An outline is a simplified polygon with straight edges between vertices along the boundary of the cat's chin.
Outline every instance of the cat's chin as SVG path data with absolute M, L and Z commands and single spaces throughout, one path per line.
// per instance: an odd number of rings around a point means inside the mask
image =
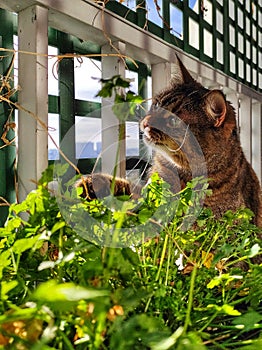
M 171 154 L 170 155 L 168 151 L 167 153 L 167 149 L 165 145 L 161 143 L 153 141 L 154 140 L 150 137 L 149 139 L 148 137 L 144 135 L 143 138 L 144 143 L 149 147 L 155 151 L 160 154 L 168 161 L 173 164 L 177 164 L 176 163 L 174 159 Z
M 145 133 L 143 136 L 143 140 L 145 144 L 152 148 L 156 149 L 161 148 L 161 145 L 163 148 L 163 145 L 159 143 L 156 143 L 150 135 L 147 136 Z
M 161 142 L 155 140 L 157 139 L 154 137 L 154 133 L 152 133 L 152 131 L 150 127 L 147 127 L 142 130 L 143 132 L 143 141 L 148 145 L 152 147 L 163 146 Z M 158 140 L 160 139 L 159 137 Z
M 151 139 L 147 139 L 144 135 L 144 140 L 145 144 L 153 150 L 155 151 L 155 153 L 163 159 L 171 165 L 176 168 L 178 168 L 190 171 L 190 167 L 188 163 L 188 161 L 182 151 L 178 148 L 177 152 L 173 152 L 169 150 L 165 144 L 157 142 L 154 142 L 151 137 Z

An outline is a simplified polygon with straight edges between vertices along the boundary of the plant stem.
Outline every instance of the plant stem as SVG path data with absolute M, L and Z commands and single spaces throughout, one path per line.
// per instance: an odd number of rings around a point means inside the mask
M 143 231 L 142 233 L 142 246 L 141 244 L 142 252 L 141 256 L 143 267 L 145 267 L 141 270 L 144 272 L 144 277 L 148 276 L 147 275 L 146 263 L 145 252 L 145 235 Z
M 168 234 L 166 234 L 163 247 L 160 261 L 158 271 L 156 276 L 155 281 L 158 281 L 160 276 L 161 271 L 165 256 L 167 247 L 168 238 Z
M 60 228 L 59 233 L 58 247 L 59 253 L 58 258 L 62 259 L 63 257 L 63 236 L 64 232 L 63 228 Z M 61 265 L 58 265 L 58 277 L 60 284 L 63 280 L 63 277 L 64 273 L 63 269 Z
M 121 123 L 119 126 L 119 131 L 118 140 L 117 149 L 115 157 L 115 163 L 113 171 L 112 181 L 111 188 L 111 193 L 114 197 L 115 189 L 115 185 L 117 173 L 118 163 L 120 154 L 120 150 L 121 142 L 123 142 L 125 135 L 125 124 Z
M 167 286 L 168 282 L 169 271 L 171 258 L 172 252 L 172 248 L 173 246 L 171 238 L 169 241 L 168 248 L 167 263 L 166 271 L 165 286 Z
M 146 304 L 144 311 L 146 313 L 150 304 L 151 300 L 152 300 L 152 296 L 150 296 Z
M 159 280 L 161 271 L 165 256 L 167 248 L 168 236 L 168 234 L 166 234 L 163 247 L 161 256 L 159 266 L 156 277 L 155 278 L 155 282 L 157 282 Z M 152 299 L 152 297 L 151 296 L 148 300 L 145 308 L 145 312 L 147 312 L 149 305 Z
M 211 316 L 207 323 L 199 330 L 200 333 L 204 331 L 212 322 L 217 316 L 218 314 L 218 312 L 215 312 L 213 316 Z
M 195 282 L 197 271 L 197 264 L 195 264 L 193 268 L 191 276 L 189 293 L 188 304 L 187 310 L 184 327 L 184 331 L 183 334 L 185 335 L 189 326 L 191 322 L 190 317 L 191 312 L 193 303 L 193 299 Z
M 74 348 L 71 342 L 63 331 L 59 330 L 58 332 L 61 337 L 63 340 L 66 347 L 66 349 L 70 350 L 74 350 Z
M 11 257 L 14 269 L 15 274 L 17 275 L 18 273 L 18 266 L 19 262 L 18 260 L 18 264 L 15 260 L 14 254 L 12 249 L 10 249 Z M 19 259 L 20 261 L 20 257 L 19 255 Z

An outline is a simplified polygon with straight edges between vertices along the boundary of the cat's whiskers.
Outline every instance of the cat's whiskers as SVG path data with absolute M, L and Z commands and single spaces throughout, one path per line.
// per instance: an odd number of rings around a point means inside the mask
M 140 183 L 141 183 L 141 180 L 143 177 L 148 168 L 148 166 L 150 163 L 150 158 L 149 158 L 147 149 L 144 149 L 142 153 L 140 154 L 139 158 L 134 166 L 130 169 L 131 171 L 134 170 L 141 160 L 146 159 L 143 170 L 139 175 L 138 179 L 133 183 L 133 190 L 137 190 L 135 189 L 138 188 Z M 97 158 L 93 167 L 91 174 L 92 175 L 96 172 L 96 168 L 98 163 L 102 156 L 102 150 L 97 157 Z
M 147 150 L 145 149 L 143 153 L 143 154 L 140 155 L 140 158 L 133 168 L 133 169 L 135 168 L 137 164 L 139 164 L 140 161 L 145 158 L 146 155 L 147 160 L 144 166 L 143 171 L 139 174 L 139 178 L 137 179 L 135 183 L 133 183 L 133 187 L 134 191 L 137 187 L 139 187 L 141 183 L 141 179 L 142 180 L 144 175 L 147 170 L 148 166 L 150 162 L 150 159 L 149 159 Z
M 181 150 L 185 142 L 189 127 L 189 125 L 187 125 L 184 137 L 182 141 L 182 142 L 178 148 L 174 149 L 169 148 L 166 144 L 165 146 L 168 150 L 169 151 L 175 153 Z
M 91 172 L 91 175 L 93 175 L 97 166 L 97 165 L 99 161 L 101 157 L 102 159 L 102 150 L 98 155 L 96 159 L 95 163 Z

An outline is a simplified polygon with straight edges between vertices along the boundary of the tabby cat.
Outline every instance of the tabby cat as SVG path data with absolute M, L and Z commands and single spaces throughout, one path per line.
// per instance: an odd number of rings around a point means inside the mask
M 262 228 L 262 205 L 260 184 L 254 171 L 246 159 L 240 144 L 234 109 L 220 90 L 209 90 L 193 79 L 178 57 L 178 65 L 180 72 L 180 78 L 171 80 L 171 85 L 154 97 L 151 109 L 139 125 L 144 135 L 144 142 L 154 149 L 153 163 L 151 172 L 158 172 L 163 179 L 170 184 L 173 192 L 178 192 L 193 176 L 199 176 L 206 172 L 209 179 L 209 187 L 212 191 L 212 195 L 205 198 L 204 205 L 212 209 L 215 216 L 219 217 L 227 210 L 236 210 L 241 207 L 250 208 L 254 213 L 254 223 Z M 95 174 L 85 177 L 76 184 L 83 187 L 83 197 L 89 199 L 109 195 L 112 177 L 108 175 Z M 132 184 L 123 179 L 117 178 L 115 182 L 115 195 L 132 194 Z M 191 133 L 195 137 L 188 137 Z

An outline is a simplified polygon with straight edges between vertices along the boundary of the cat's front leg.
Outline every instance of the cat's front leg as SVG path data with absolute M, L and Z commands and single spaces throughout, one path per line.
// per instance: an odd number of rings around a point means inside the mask
M 126 195 L 131 196 L 131 187 L 128 181 L 124 179 L 116 177 L 114 179 L 112 175 L 96 173 L 95 174 L 87 175 L 81 177 L 81 179 L 76 182 L 75 187 L 81 187 L 83 190 L 80 196 L 88 200 L 92 200 L 98 198 L 103 198 L 110 195 L 111 192 L 115 196 L 119 196 Z

